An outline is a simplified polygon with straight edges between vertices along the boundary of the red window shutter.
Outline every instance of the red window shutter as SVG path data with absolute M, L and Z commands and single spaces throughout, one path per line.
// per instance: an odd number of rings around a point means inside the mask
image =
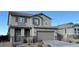
M 18 22 L 18 16 L 16 16 L 16 22 Z
M 25 24 L 27 21 L 27 17 L 25 17 Z

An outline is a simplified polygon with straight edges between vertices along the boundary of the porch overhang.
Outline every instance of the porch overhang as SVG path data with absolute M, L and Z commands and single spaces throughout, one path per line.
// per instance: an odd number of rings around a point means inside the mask
M 21 26 L 23 27 L 19 26 L 10 26 L 10 28 L 27 28 L 25 29 L 29 28 L 27 29 L 32 29 L 32 27 L 27 27 L 23 26 L 25 27 Z

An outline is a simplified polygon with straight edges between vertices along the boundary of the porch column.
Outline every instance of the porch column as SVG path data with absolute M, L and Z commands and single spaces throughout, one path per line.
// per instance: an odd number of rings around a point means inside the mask
M 23 42 L 24 36 L 24 29 L 22 27 L 21 32 L 21 42 Z
M 13 39 L 15 35 L 15 29 L 14 28 L 10 28 L 10 41 L 11 45 L 14 41 Z
M 30 31 L 30 36 L 34 36 L 35 32 L 34 34 L 34 29 L 33 27 Z
M 30 41 L 33 42 L 33 38 L 35 35 L 34 29 L 35 30 L 32 26 L 32 29 L 30 29 L 30 34 L 31 38 L 30 36 Z
M 21 36 L 24 36 L 24 29 L 21 29 Z

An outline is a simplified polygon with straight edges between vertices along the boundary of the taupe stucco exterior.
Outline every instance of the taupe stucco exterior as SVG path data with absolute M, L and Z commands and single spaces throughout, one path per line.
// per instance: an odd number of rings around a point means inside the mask
M 34 36 L 37 36 L 37 34 L 39 31 L 42 31 L 42 32 L 49 32 L 51 34 L 51 31 L 53 34 L 52 34 L 52 39 L 51 40 L 55 39 L 56 33 L 55 33 L 55 28 L 52 27 L 52 25 L 51 25 L 51 18 L 48 17 L 42 14 L 32 15 L 30 17 L 29 15 L 22 15 L 20 14 L 19 13 L 17 14 L 15 11 L 14 13 L 16 13 L 16 14 L 13 14 L 13 12 L 10 12 L 10 14 L 9 13 L 8 26 L 9 26 L 9 31 L 8 32 L 10 34 L 10 37 L 13 36 L 14 37 L 16 33 L 15 33 L 15 29 L 20 29 L 20 32 L 21 32 L 21 36 L 25 36 L 25 29 L 28 29 L 30 31 L 30 37 L 34 37 Z M 26 16 L 27 17 L 27 22 L 23 24 L 16 22 L 16 16 L 19 16 L 20 15 L 20 16 Z M 33 24 L 33 18 L 38 18 L 40 20 L 40 24 L 37 26 Z M 12 42 L 12 39 L 10 38 L 10 42 Z M 45 36 L 45 34 L 41 36 Z M 49 36 L 49 35 L 48 35 Z M 47 37 L 47 36 L 46 36 Z M 41 38 L 42 39 L 42 38 Z

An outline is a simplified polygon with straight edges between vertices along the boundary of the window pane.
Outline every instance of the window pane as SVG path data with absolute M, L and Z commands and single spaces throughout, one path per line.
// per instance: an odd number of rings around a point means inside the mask
M 41 25 L 40 24 L 40 20 L 37 18 L 33 18 L 33 24 L 37 26 Z
M 25 22 L 25 18 L 23 17 L 19 17 L 19 22 L 24 23 Z

